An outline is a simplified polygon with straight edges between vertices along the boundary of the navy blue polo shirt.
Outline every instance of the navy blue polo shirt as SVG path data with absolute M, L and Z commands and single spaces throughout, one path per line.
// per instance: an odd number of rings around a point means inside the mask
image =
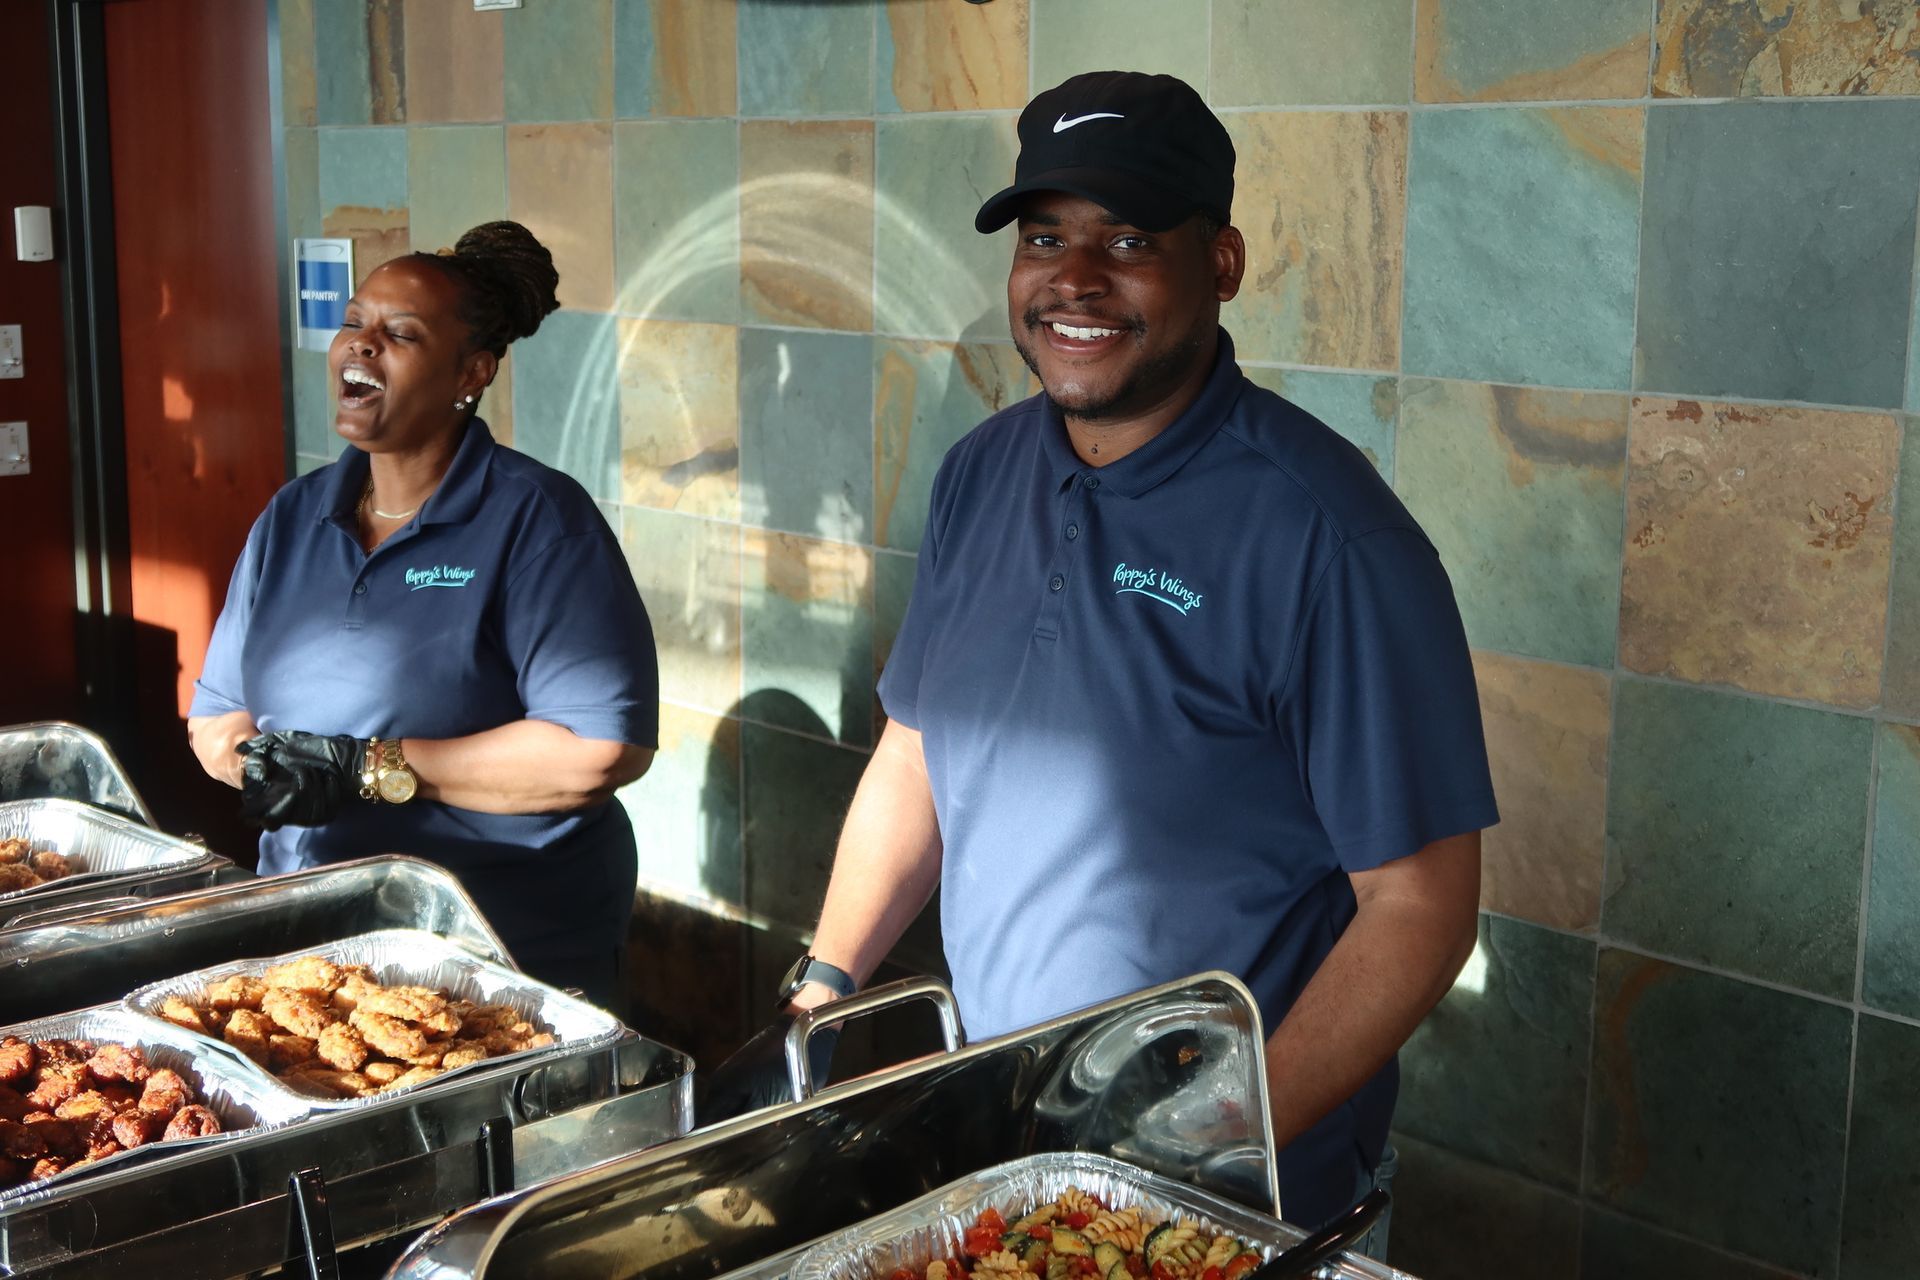
M 558 723 L 583 737 L 653 747 L 657 728 L 657 664 L 650 626 L 620 547 L 589 495 L 571 477 L 495 443 L 484 422 L 473 419 L 440 486 L 411 521 L 369 555 L 359 544 L 355 511 L 370 470 L 366 453 L 349 446 L 338 460 L 282 487 L 250 532 L 212 638 L 189 714 L 208 717 L 246 708 L 262 729 L 380 737 L 457 738 L 528 718 Z M 632 831 L 618 802 L 570 813 L 490 815 L 421 799 L 399 806 L 355 801 L 332 823 L 262 833 L 259 870 L 271 874 L 390 851 L 415 854 L 445 865 L 459 877 L 517 958 L 577 949 L 583 936 L 623 938 L 636 876 Z
M 1284 1015 L 1355 913 L 1349 874 L 1497 821 L 1469 653 L 1449 582 L 1429 541 L 1361 452 L 1307 413 L 1244 378 L 1223 330 L 1217 364 L 1199 397 L 1175 423 L 1139 450 L 1097 470 L 1075 456 L 1058 411 L 1041 395 L 992 416 L 950 450 L 937 474 L 910 607 L 879 686 L 888 716 L 921 732 L 943 843 L 942 926 L 956 994 L 971 1036 L 991 1036 L 1153 984 L 1218 967 L 1245 978 L 1271 1031 Z M 1290 1152 L 1295 1171 L 1377 1161 L 1398 1083 L 1392 1065 Z M 1307 1183 L 1281 1162 L 1288 1217 L 1320 1217 Z M 1350 1183 L 1324 1209 L 1330 1215 L 1352 1199 Z

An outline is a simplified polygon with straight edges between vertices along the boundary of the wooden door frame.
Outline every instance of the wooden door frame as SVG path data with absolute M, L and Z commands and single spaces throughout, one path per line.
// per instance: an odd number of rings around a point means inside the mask
M 48 9 L 58 134 L 56 160 L 61 207 L 57 210 L 67 359 L 69 442 L 72 456 L 77 665 L 82 703 L 89 726 L 115 740 L 129 734 L 136 701 L 126 440 L 122 383 L 114 204 L 107 95 L 104 7 L 118 0 L 43 0 Z M 291 263 L 286 196 L 279 0 L 265 0 L 275 232 L 279 285 L 279 338 L 283 352 L 292 350 Z M 290 477 L 294 469 L 293 410 L 293 361 L 281 361 L 283 475 Z

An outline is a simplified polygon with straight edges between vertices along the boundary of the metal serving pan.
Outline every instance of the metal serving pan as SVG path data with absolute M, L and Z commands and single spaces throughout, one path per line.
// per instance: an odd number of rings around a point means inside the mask
M 1115 1154 L 1259 1211 L 1277 1204 L 1259 1009 L 1243 984 L 1225 973 L 1209 973 L 1102 1004 L 981 1044 L 963 1045 L 950 991 L 931 979 L 910 980 L 854 998 L 870 1011 L 911 999 L 930 999 L 947 1013 L 948 1052 L 809 1094 L 804 1080 L 799 1101 L 696 1132 L 687 1138 L 488 1201 L 446 1220 L 415 1242 L 389 1274 L 392 1280 L 468 1280 L 536 1275 L 552 1280 L 779 1280 L 814 1242 L 975 1172 L 1022 1156 L 1059 1150 Z M 1210 1114 L 1208 1127 L 1167 1130 L 1169 1115 Z M 1164 1105 L 1176 1097 L 1193 1101 L 1181 1110 Z
M 86 1006 L 120 1002 L 130 991 L 145 984 L 237 960 L 324 946 L 341 938 L 391 928 L 418 929 L 443 936 L 484 959 L 511 964 L 504 946 L 451 874 L 418 858 L 383 856 L 224 885 L 181 895 L 102 907 L 49 922 L 0 929 L 0 1021 L 19 1021 Z
M 805 1252 L 793 1266 L 790 1280 L 882 1280 L 900 1267 L 922 1276 L 930 1259 L 959 1256 L 964 1233 L 989 1206 L 1011 1221 L 1041 1204 L 1053 1201 L 1071 1185 L 1094 1195 L 1113 1209 L 1135 1207 L 1151 1222 L 1185 1221 L 1209 1235 L 1236 1235 L 1267 1260 L 1306 1237 L 1305 1231 L 1197 1188 L 1100 1155 L 1084 1152 L 1037 1154 L 987 1169 L 825 1240 Z M 1313 1273 L 1328 1280 L 1409 1280 L 1405 1274 L 1364 1258 L 1347 1255 Z
M 126 1007 L 141 1017 L 172 1027 L 158 1013 L 167 997 L 179 996 L 194 1004 L 204 1004 L 207 987 L 227 977 L 260 975 L 273 966 L 312 955 L 340 964 L 364 964 L 382 983 L 420 985 L 481 1004 L 503 1004 L 554 1033 L 556 1044 L 495 1057 L 451 1070 L 424 1083 L 352 1099 L 315 1096 L 291 1086 L 268 1073 L 225 1042 L 187 1033 L 201 1043 L 214 1046 L 259 1080 L 260 1087 L 296 1105 L 319 1111 L 354 1110 L 392 1103 L 416 1092 L 442 1088 L 479 1073 L 514 1072 L 527 1059 L 609 1044 L 623 1032 L 621 1023 L 607 1012 L 501 964 L 480 959 L 457 944 L 425 931 L 394 929 L 360 935 L 271 958 L 237 961 L 144 986 L 127 996 Z
M 64 798 L 90 803 L 154 827 L 154 818 L 117 757 L 100 737 L 68 722 L 46 721 L 0 728 L 0 801 L 46 798 Z
M 160 1027 L 121 1008 L 108 1005 L 0 1028 L 0 1035 L 38 1042 L 56 1039 L 125 1044 L 141 1048 L 150 1067 L 172 1069 L 197 1087 L 203 1101 L 220 1120 L 224 1132 L 203 1137 L 160 1141 L 69 1169 L 51 1178 L 0 1190 L 0 1213 L 44 1201 L 68 1184 L 137 1162 L 149 1168 L 166 1163 L 169 1158 L 198 1148 L 223 1146 L 305 1117 L 307 1107 L 261 1088 L 255 1074 L 237 1069 L 226 1055 L 210 1052 L 200 1037 L 163 1023 Z
M 142 882 L 194 872 L 207 880 L 218 859 L 204 847 L 160 833 L 137 822 L 78 801 L 59 799 L 35 799 L 0 802 L 0 839 L 27 838 L 35 852 L 49 849 L 67 856 L 80 867 L 73 874 L 30 888 L 0 894 L 0 925 L 39 907 L 70 904 L 125 893 Z

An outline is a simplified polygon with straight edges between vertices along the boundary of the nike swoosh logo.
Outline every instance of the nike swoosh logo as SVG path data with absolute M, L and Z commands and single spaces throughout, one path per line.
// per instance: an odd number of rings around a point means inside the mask
M 1086 121 L 1102 118 L 1125 118 L 1120 113 L 1091 113 L 1071 118 L 1061 116 L 1052 127 L 1052 132 L 1057 133 L 1064 131 Z

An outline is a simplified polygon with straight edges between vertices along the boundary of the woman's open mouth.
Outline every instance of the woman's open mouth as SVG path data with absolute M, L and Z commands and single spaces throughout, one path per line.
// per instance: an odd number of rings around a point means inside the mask
M 384 392 L 384 385 L 376 376 L 363 368 L 349 366 L 342 369 L 339 391 L 339 404 L 345 408 L 359 408 L 370 404 Z

